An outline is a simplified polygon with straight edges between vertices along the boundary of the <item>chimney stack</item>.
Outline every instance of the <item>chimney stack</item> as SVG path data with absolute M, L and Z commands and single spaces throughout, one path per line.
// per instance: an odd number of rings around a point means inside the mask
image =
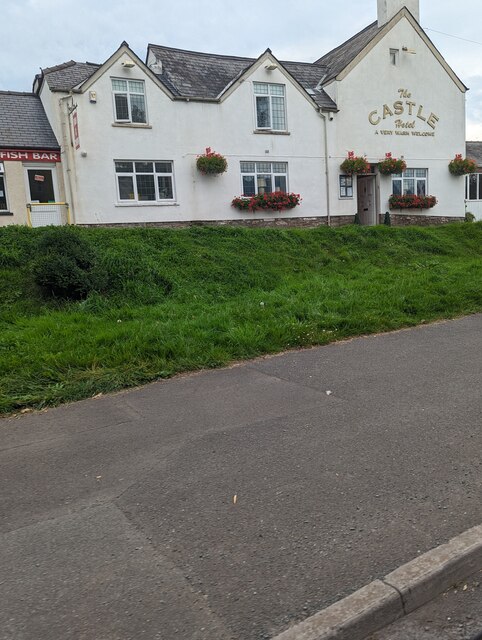
M 381 27 L 391 20 L 403 7 L 406 7 L 412 14 L 419 23 L 420 19 L 420 4 L 419 0 L 378 0 L 378 26 Z

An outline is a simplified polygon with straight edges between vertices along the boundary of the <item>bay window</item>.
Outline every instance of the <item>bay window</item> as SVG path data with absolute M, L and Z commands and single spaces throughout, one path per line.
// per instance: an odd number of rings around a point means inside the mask
M 164 202 L 174 202 L 174 184 L 173 161 L 115 161 L 115 168 L 119 203 Z
M 244 196 L 252 196 L 258 194 L 266 194 L 274 192 L 287 192 L 288 186 L 288 164 L 285 162 L 241 162 L 242 190 Z
M 426 196 L 428 192 L 427 184 L 428 180 L 428 169 L 407 169 L 404 173 L 392 175 L 392 195 L 409 195 Z

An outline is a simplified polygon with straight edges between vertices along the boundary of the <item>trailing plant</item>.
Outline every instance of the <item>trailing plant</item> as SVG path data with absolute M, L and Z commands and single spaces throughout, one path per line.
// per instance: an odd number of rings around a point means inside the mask
M 220 154 L 215 152 L 209 147 L 206 149 L 204 154 L 198 156 L 196 164 L 199 171 L 205 175 L 218 175 L 227 171 L 228 164 L 226 158 Z
M 427 209 L 432 208 L 437 204 L 437 200 L 435 196 L 402 195 L 390 195 L 389 202 L 390 209 Z
M 475 173 L 477 170 L 477 166 L 476 162 L 470 159 L 462 157 L 462 154 L 457 154 L 453 160 L 448 165 L 450 173 L 455 176 L 460 176 Z
M 354 152 L 350 151 L 347 158 L 343 161 L 340 167 L 343 173 L 347 175 L 362 174 L 367 174 L 371 172 L 371 166 L 366 157 L 359 157 L 355 156 Z
M 280 192 L 275 192 L 266 194 L 259 194 L 248 197 L 243 196 L 232 199 L 232 206 L 242 211 L 253 212 L 257 210 L 270 210 L 279 211 L 287 209 L 292 209 L 300 204 L 302 200 L 300 194 Z
M 403 159 L 399 159 L 393 158 L 391 153 L 387 153 L 385 159 L 380 161 L 378 165 L 379 171 L 383 175 L 400 174 L 404 172 L 407 168 L 407 164 Z

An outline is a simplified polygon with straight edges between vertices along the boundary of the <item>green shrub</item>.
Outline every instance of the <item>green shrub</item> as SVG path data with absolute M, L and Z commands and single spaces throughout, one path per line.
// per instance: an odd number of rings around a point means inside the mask
M 387 211 L 385 214 L 384 219 L 384 225 L 389 226 L 391 226 L 391 219 L 390 212 Z
M 53 227 L 46 230 L 40 238 L 37 247 L 37 258 L 34 262 L 32 269 L 35 282 L 47 296 L 76 300 L 85 298 L 88 293 L 96 288 L 95 259 L 95 254 L 89 243 L 80 235 L 79 231 L 71 227 Z
M 465 214 L 465 222 L 470 223 L 474 222 L 475 220 L 475 215 L 472 213 L 468 211 Z

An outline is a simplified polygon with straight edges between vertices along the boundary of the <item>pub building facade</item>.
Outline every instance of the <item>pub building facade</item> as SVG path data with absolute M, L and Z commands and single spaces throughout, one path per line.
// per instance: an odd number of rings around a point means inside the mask
M 62 173 L 72 223 L 83 225 L 242 224 L 339 225 L 353 222 L 357 213 L 361 223 L 371 225 L 381 222 L 386 211 L 390 211 L 393 224 L 431 224 L 463 220 L 465 211 L 465 178 L 451 176 L 447 165 L 458 154 L 465 155 L 465 87 L 419 25 L 419 0 L 377 0 L 378 19 L 342 45 L 312 63 L 279 61 L 268 48 L 258 59 L 202 53 L 149 44 L 144 62 L 124 42 L 104 64 L 68 62 L 44 70 L 34 80 L 33 92 L 41 102 L 55 138 L 60 142 L 63 162 L 55 164 L 59 181 Z M 239 210 L 230 204 L 235 196 L 263 195 L 279 191 L 300 194 L 302 203 L 290 210 Z M 217 176 L 203 175 L 196 167 L 197 158 L 207 147 L 224 156 L 228 164 L 227 171 Z M 435 197 L 430 208 L 391 208 L 390 196 Z M 404 160 L 406 167 L 401 173 L 381 175 L 380 162 L 389 156 Z M 340 169 L 348 155 L 365 158 L 367 167 L 361 176 Z
M 31 93 L 7 92 L 1 91 L 0 96 L 0 225 L 12 223 L 39 226 L 46 224 L 64 224 L 69 221 L 66 212 L 66 205 L 62 204 L 65 200 L 60 148 L 38 96 Z

